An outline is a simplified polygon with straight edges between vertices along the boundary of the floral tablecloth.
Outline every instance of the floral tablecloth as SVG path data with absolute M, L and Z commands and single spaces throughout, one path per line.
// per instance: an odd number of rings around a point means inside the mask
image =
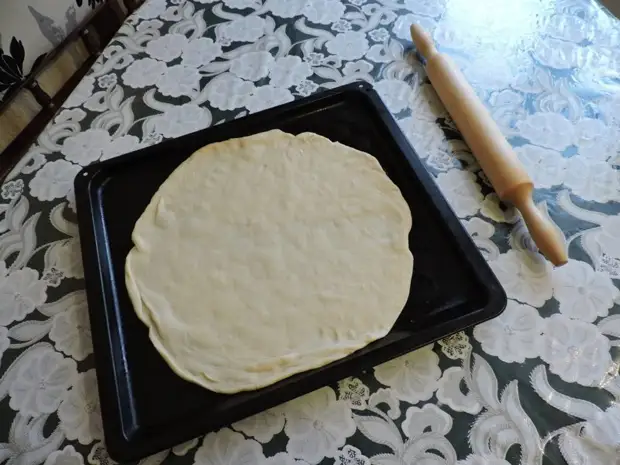
M 130 18 L 0 190 L 0 463 L 15 465 L 107 465 L 111 462 L 104 447 L 76 222 L 72 180 L 82 166 L 359 79 L 373 82 L 506 289 L 510 301 L 502 316 L 277 408 L 145 459 L 147 464 L 269 464 L 406 465 L 620 464 L 620 170 L 620 27 L 618 21 L 591 1 L 574 0 L 150 0 Z M 571 261 L 555 270 L 537 254 L 517 214 L 499 203 L 436 97 L 410 47 L 408 26 L 417 21 L 432 33 L 440 48 L 459 63 L 535 180 L 537 202 L 566 235 Z

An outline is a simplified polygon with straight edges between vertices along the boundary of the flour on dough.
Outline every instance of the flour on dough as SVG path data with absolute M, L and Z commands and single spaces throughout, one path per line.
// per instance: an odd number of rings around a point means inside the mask
M 414 262 L 407 243 L 411 224 L 411 213 L 398 188 L 391 182 L 374 157 L 310 132 L 294 136 L 275 130 L 264 133 L 207 145 L 179 166 L 163 183 L 135 225 L 132 237 L 135 246 L 126 259 L 126 285 L 137 315 L 148 327 L 152 342 L 177 375 L 218 393 L 233 393 L 261 388 L 291 375 L 323 365 L 343 357 L 388 334 L 408 298 Z

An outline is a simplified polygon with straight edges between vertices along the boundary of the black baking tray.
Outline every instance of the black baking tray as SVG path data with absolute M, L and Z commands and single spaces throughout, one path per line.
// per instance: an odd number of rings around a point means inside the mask
M 498 315 L 506 306 L 506 294 L 381 100 L 368 83 L 354 83 L 349 85 L 198 132 L 85 168 L 78 176 L 75 183 L 79 227 L 105 437 L 109 455 L 119 461 L 138 459 L 236 421 L 367 369 L 445 336 Z M 132 246 L 131 233 L 135 223 L 160 185 L 180 163 L 206 144 L 265 131 L 275 128 L 292 133 L 310 131 L 374 155 L 394 183 L 398 185 L 412 212 L 413 224 L 409 238 L 414 260 L 410 297 L 394 327 L 386 337 L 340 360 L 320 368 L 301 373 L 259 390 L 231 395 L 216 394 L 176 376 L 151 344 L 146 327 L 135 315 L 125 287 L 124 270 L 125 258 Z

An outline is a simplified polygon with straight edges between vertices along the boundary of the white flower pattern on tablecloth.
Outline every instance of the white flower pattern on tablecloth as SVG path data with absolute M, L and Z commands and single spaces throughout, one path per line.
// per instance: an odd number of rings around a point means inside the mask
M 68 394 L 62 402 L 58 410 L 58 415 L 60 419 L 60 425 L 69 440 L 76 440 L 81 444 L 89 444 L 96 440 L 103 438 L 103 433 L 100 406 L 95 371 L 92 369 L 84 373 L 80 373 L 77 380 Z
M 524 120 L 517 123 L 517 127 L 521 136 L 528 140 L 531 144 L 559 151 L 566 149 L 572 142 L 574 129 L 572 124 L 562 115 L 555 113 L 545 113 L 541 112 L 530 115 Z
M 526 146 L 517 147 L 515 151 L 527 170 L 537 188 L 549 188 L 563 183 L 565 171 L 566 163 L 565 159 L 557 151 L 531 145 L 524 145 Z
M 369 48 L 369 43 L 364 33 L 360 31 L 349 31 L 337 34 L 334 38 L 327 41 L 326 46 L 327 51 L 333 55 L 337 55 L 344 60 L 356 60 L 362 58 Z
M 305 4 L 307 0 L 266 0 L 266 9 L 276 16 L 282 18 L 293 18 L 301 14 L 301 11 Z
M 617 357 L 620 268 L 620 100 L 615 83 L 620 62 L 618 23 L 590 0 L 527 1 L 514 8 L 505 2 L 468 9 L 459 2 L 438 0 L 148 0 L 131 16 L 23 158 L 0 185 L 0 362 L 4 400 L 7 461 L 29 465 L 113 465 L 103 441 L 84 295 L 84 286 L 73 182 L 82 167 L 355 80 L 372 82 L 427 168 L 431 171 L 477 247 L 493 268 L 511 300 L 506 311 L 494 320 L 437 341 L 433 349 L 426 348 L 331 385 L 324 397 L 302 398 L 240 422 L 200 440 L 189 441 L 144 461 L 156 465 L 168 455 L 181 463 L 303 465 L 318 461 L 340 465 L 411 464 L 505 465 L 518 462 L 537 464 L 554 456 L 570 465 L 608 465 L 617 461 L 620 417 L 614 399 L 620 394 Z M 535 198 L 567 236 L 570 262 L 554 270 L 536 254 L 515 209 L 500 203 L 425 76 L 411 46 L 409 25 L 420 23 L 465 74 L 535 181 Z M 54 364 L 41 362 L 43 352 L 62 366 L 78 361 L 69 386 L 63 376 L 33 386 Z M 533 393 L 534 365 L 546 372 L 556 393 Z
M 116 465 L 116 462 L 111 459 L 107 450 L 103 442 L 99 441 L 93 445 L 89 453 L 88 452 L 87 460 L 90 465 Z M 153 456 L 146 457 L 152 460 Z M 156 456 L 160 454 L 155 454 Z
M 239 78 L 231 73 L 224 73 L 219 75 L 208 84 L 206 93 L 209 103 L 215 108 L 222 110 L 233 110 L 245 106 L 248 100 L 249 95 L 254 91 L 255 87 L 252 83 Z
M 136 14 L 138 18 L 147 19 L 155 18 L 161 15 L 165 11 L 166 7 L 166 0 L 153 0 L 144 3 L 137 11 Z
M 294 457 L 303 460 L 311 464 L 317 464 L 325 457 L 334 457 L 338 449 L 344 445 L 347 438 L 355 432 L 355 425 L 351 416 L 351 411 L 345 402 L 337 400 L 334 391 L 330 388 L 323 388 L 283 406 L 286 422 L 284 430 L 289 439 L 286 450 Z
M 455 360 L 460 359 L 464 359 L 470 351 L 472 347 L 466 334 L 463 331 L 459 332 L 437 341 L 442 353 L 449 358 Z
M 227 7 L 235 9 L 240 9 L 253 8 L 260 5 L 260 0 L 223 0 L 223 2 Z
M 301 13 L 311 22 L 325 25 L 333 23 L 341 19 L 346 9 L 344 4 L 339 0 L 307 0 L 302 8 Z
M 386 9 L 382 8 L 378 3 L 370 2 L 361 7 L 361 11 L 368 16 L 374 16 L 380 9 L 382 13 L 382 17 L 379 21 L 379 25 L 384 25 L 389 24 L 395 21 L 397 17 L 396 13 L 390 9 Z
M 489 261 L 496 259 L 499 255 L 499 249 L 491 239 L 495 233 L 495 229 L 492 225 L 477 217 L 475 217 L 463 222 L 465 228 L 483 256 Z
M 63 276 L 70 278 L 83 278 L 83 268 L 82 263 L 79 237 L 57 242 L 51 246 L 48 252 L 49 264 L 63 274 Z
M 133 62 L 124 72 L 121 76 L 124 83 L 128 86 L 135 88 L 140 88 L 154 85 L 158 80 L 161 75 L 163 75 L 166 70 L 166 63 L 150 58 L 143 58 Z
M 5 276 L 0 276 L 0 325 L 7 325 L 15 321 L 21 321 L 38 306 L 45 302 L 47 297 L 46 290 L 47 286 L 44 282 L 40 280 L 38 271 L 30 268 L 26 268 L 14 271 Z
M 597 240 L 604 252 L 614 258 L 620 259 L 620 241 L 618 241 L 618 237 L 620 237 L 620 214 L 607 217 L 602 221 L 600 234 L 597 236 Z
M 79 122 L 83 120 L 86 116 L 86 112 L 79 108 L 75 108 L 71 109 L 65 109 L 61 111 L 56 115 L 54 119 L 54 123 L 59 123 L 71 121 L 74 122 Z M 112 76 L 117 76 L 110 74 L 112 75 L 101 76 L 103 77 Z
M 609 309 L 614 305 L 614 301 L 619 297 L 620 293 L 606 274 L 594 271 L 589 264 L 575 260 L 571 260 L 564 266 L 553 270 L 553 295 L 559 303 L 559 311 L 568 317 L 588 322 L 593 322 L 599 317 L 607 316 Z
M 196 451 L 194 462 L 197 465 L 217 465 L 230 463 L 231 464 L 249 464 L 262 463 L 265 459 L 260 444 L 252 439 L 245 439 L 243 435 L 226 428 L 224 428 L 218 431 L 210 433 L 205 436 L 200 447 Z
M 307 80 L 302 80 L 296 87 L 295 85 L 295 90 L 300 96 L 305 97 L 309 96 L 315 92 L 316 92 L 319 86 L 315 83 L 311 81 Z
M 511 465 L 508 461 L 497 457 L 491 456 L 483 456 L 479 455 L 471 454 L 463 460 L 459 460 L 456 465 Z
M 270 441 L 274 435 L 281 432 L 284 426 L 285 420 L 283 412 L 281 408 L 273 408 L 265 411 L 242 420 L 231 425 L 233 429 L 241 432 L 247 436 L 253 438 L 262 443 L 266 443 Z
M 617 154 L 620 149 L 620 141 L 617 140 L 617 133 L 599 119 L 583 118 L 575 124 L 574 138 L 573 143 L 578 149 L 579 154 L 592 159 L 601 161 L 605 161 Z
M 301 60 L 301 58 L 294 56 L 289 56 L 285 57 L 279 58 L 271 65 L 269 72 L 270 82 L 272 86 L 287 88 L 297 85 L 312 75 L 312 70 L 308 63 Z
M 107 103 L 106 99 L 107 93 L 105 90 L 101 90 L 94 93 L 84 104 L 84 108 L 93 112 L 104 112 L 107 108 Z
M 270 72 L 273 66 L 274 60 L 273 56 L 269 52 L 263 51 L 257 51 L 255 52 L 249 52 L 239 56 L 230 61 L 230 72 L 241 79 L 252 81 L 257 81 L 267 76 Z
M 29 174 L 33 173 L 43 166 L 46 161 L 45 154 L 41 149 L 36 147 L 30 150 L 29 150 L 27 154 L 23 157 L 23 161 L 25 161 L 20 171 L 24 174 Z M 85 117 L 85 113 L 83 110 L 79 110 L 79 112 L 84 114 Z M 70 112 L 73 110 L 64 110 Z
M 203 38 L 205 37 L 189 41 L 183 48 L 182 53 L 182 64 L 191 67 L 198 68 L 211 62 L 222 55 L 222 49 L 220 44 L 215 42 L 210 38 Z
M 576 44 L 561 40 L 550 38 L 543 42 L 538 42 L 534 48 L 533 55 L 539 62 L 546 66 L 560 70 L 567 70 L 574 67 L 580 67 L 585 64 L 583 58 L 582 48 Z
M 58 287 L 61 281 L 64 277 L 64 273 L 56 268 L 52 266 L 51 268 L 44 270 L 41 280 L 45 282 L 48 287 Z
M 84 461 L 83 457 L 80 453 L 76 451 L 74 447 L 69 445 L 62 450 L 58 450 L 51 453 L 45 460 L 44 465 L 84 465 Z
M 403 431 L 408 438 L 416 438 L 420 436 L 424 433 L 431 433 L 445 435 L 451 430 L 453 422 L 452 417 L 438 407 L 432 404 L 427 404 L 420 408 L 416 407 L 408 407 L 402 426 Z
M 307 465 L 307 462 L 301 460 L 297 460 L 287 452 L 279 452 L 273 456 L 266 458 L 263 463 L 265 465 Z
M 438 365 L 440 359 L 432 349 L 432 346 L 426 346 L 422 348 L 403 356 L 382 364 L 374 368 L 375 377 L 380 383 L 389 387 L 399 399 L 413 404 L 430 399 L 437 388 L 437 382 L 441 375 L 441 371 Z
M 450 367 L 444 371 L 438 384 L 438 388 L 436 392 L 437 399 L 448 406 L 455 411 L 460 411 L 472 414 L 477 414 L 483 406 L 472 392 L 464 393 L 461 388 L 461 383 L 463 383 L 465 376 L 465 370 L 460 367 Z
M 145 31 L 149 30 L 156 31 L 160 29 L 164 24 L 163 22 L 157 19 L 152 19 L 150 20 L 144 20 L 139 23 L 136 27 L 137 32 L 138 31 Z
M 8 336 L 8 331 L 6 327 L 2 326 L 0 326 L 0 367 L 2 362 L 2 357 L 5 352 L 9 347 L 10 343 L 10 340 Z
M 612 364 L 609 340 L 601 334 L 597 327 L 589 323 L 570 319 L 560 314 L 555 314 L 545 320 L 545 325 L 542 344 L 541 357 L 549 366 L 551 371 L 567 382 L 580 384 L 586 386 L 598 385 L 604 377 Z
M 562 455 L 566 461 L 567 465 L 580 465 L 584 464 L 593 465 L 606 465 L 613 464 L 617 457 L 617 448 L 606 446 L 591 438 L 582 434 L 578 434 L 570 430 L 561 435 L 558 442 Z
M 369 388 L 358 378 L 349 377 L 338 382 L 338 399 L 347 402 L 352 409 L 362 409 L 366 408 L 368 399 L 370 394 Z
M 127 153 L 135 151 L 142 147 L 142 145 L 139 140 L 136 136 L 129 135 L 125 135 L 112 140 L 106 145 L 100 160 L 106 160 Z
M 378 42 L 383 42 L 389 39 L 390 36 L 388 31 L 384 28 L 379 28 L 374 30 L 369 33 L 369 36 L 373 41 Z
M 117 84 L 118 80 L 117 74 L 113 74 L 112 73 L 105 75 L 101 76 L 97 79 L 97 83 L 101 89 L 107 89 L 113 87 Z
M 20 365 L 20 369 L 15 379 L 11 384 L 9 389 L 10 401 L 9 405 L 12 409 L 17 410 L 24 415 L 38 416 L 43 413 L 51 413 L 56 411 L 64 397 L 67 389 L 75 383 L 77 375 L 77 366 L 75 361 L 64 357 L 49 347 L 48 349 L 40 352 L 36 358 L 29 360 L 30 363 Z
M 100 129 L 91 129 L 66 138 L 63 144 L 62 151 L 66 159 L 74 163 L 84 166 L 96 161 L 102 156 L 111 140 L 110 134 L 106 130 Z
M 569 430 L 560 437 L 559 444 L 561 452 L 569 465 L 577 465 L 583 463 L 595 465 L 604 465 L 617 463 L 618 453 L 620 446 L 620 408 L 617 404 L 613 404 L 604 411 L 597 412 L 594 418 Z
M 437 17 L 444 13 L 445 8 L 446 0 L 405 0 L 405 4 L 409 10 L 417 14 L 432 17 Z
M 407 137 L 414 148 L 419 157 L 425 159 L 435 157 L 447 152 L 449 148 L 448 142 L 441 128 L 433 121 L 429 121 L 425 119 L 420 119 L 417 115 L 404 118 L 398 121 L 401 129 Z
M 169 62 L 179 57 L 183 51 L 184 47 L 188 44 L 188 38 L 181 34 L 173 33 L 159 37 L 148 42 L 145 49 L 146 53 L 152 58 L 165 62 Z
M 245 105 L 250 112 L 253 113 L 257 112 L 276 106 L 293 101 L 293 96 L 289 90 L 271 85 L 263 85 L 265 86 L 256 87 L 248 97 Z
M 517 362 L 522 363 L 528 358 L 538 357 L 540 353 L 541 335 L 544 328 L 544 321 L 539 315 L 535 308 L 509 300 L 506 309 L 500 316 L 476 326 L 473 331 L 474 338 L 479 342 L 486 353 L 499 357 L 503 361 L 509 363 Z
M 548 36 L 559 39 L 565 40 L 576 43 L 579 43 L 590 38 L 592 31 L 591 25 L 578 16 L 559 14 L 555 14 L 550 18 L 546 33 Z
M 443 194 L 447 198 L 458 217 L 466 217 L 474 215 L 478 212 L 483 197 L 480 186 L 476 181 L 476 175 L 470 172 L 453 169 L 445 173 L 440 173 L 437 177 L 437 183 L 441 189 Z
M 592 440 L 607 446 L 611 446 L 616 448 L 620 447 L 620 406 L 615 404 L 601 412 L 593 419 L 585 424 L 584 429 L 584 437 L 588 438 Z
M 591 161 L 579 156 L 575 156 L 568 159 L 567 164 L 565 180 L 565 185 L 571 189 L 572 193 L 586 200 L 594 201 L 603 203 L 607 202 L 620 200 L 620 176 L 618 170 L 607 163 L 602 161 L 596 162 Z
M 344 19 L 338 19 L 338 20 L 332 23 L 331 25 L 331 29 L 336 32 L 343 33 L 352 30 L 352 26 L 350 22 Z
M 375 83 L 374 87 L 381 97 L 390 111 L 393 113 L 397 113 L 405 109 L 410 95 L 412 91 L 411 86 L 399 79 L 387 79 Z
M 0 196 L 5 200 L 12 200 L 20 196 L 22 192 L 24 187 L 24 183 L 22 179 L 18 179 L 13 181 L 9 181 L 2 185 L 0 192 Z
M 62 160 L 55 160 L 44 165 L 35 175 L 31 180 L 29 184 L 29 190 L 31 195 L 42 201 L 48 201 L 64 197 L 73 189 L 73 182 L 76 175 L 81 170 L 81 166 Z
M 172 6 L 168 7 L 159 17 L 168 21 L 175 22 L 179 21 L 183 19 L 183 5 L 176 3 L 172 3 Z
M 364 456 L 362 452 L 357 448 L 353 446 L 349 445 L 345 445 L 335 458 L 335 462 L 334 465 L 370 465 L 370 461 L 368 457 Z
M 142 146 L 146 147 L 160 143 L 163 139 L 163 135 L 154 131 L 150 131 L 145 134 L 141 142 Z
M 163 95 L 171 97 L 190 96 L 197 91 L 199 87 L 200 75 L 198 71 L 194 68 L 186 66 L 181 64 L 173 66 L 167 67 L 163 74 L 157 80 L 156 85 L 158 89 Z
M 191 103 L 169 107 L 164 113 L 154 116 L 145 124 L 150 129 L 149 133 L 159 134 L 169 138 L 179 137 L 188 133 L 203 129 L 210 125 L 211 121 L 211 115 L 206 109 Z
M 552 291 L 551 268 L 549 263 L 542 259 L 535 259 L 525 252 L 510 250 L 506 254 L 502 254 L 495 260 L 489 263 L 491 267 L 507 293 L 508 297 L 530 305 L 538 307 L 543 305 L 552 295 Z
M 310 62 L 308 63 L 312 66 L 319 66 L 323 64 L 325 60 L 325 58 L 324 54 L 315 52 L 311 52 L 304 56 L 305 61 Z
M 354 61 L 346 63 L 342 69 L 343 75 L 348 76 L 370 73 L 373 68 L 372 64 L 365 60 L 357 60 L 359 61 Z
M 55 344 L 56 349 L 73 358 L 78 361 L 84 360 L 93 350 L 92 346 L 91 329 L 85 296 L 80 296 L 66 310 L 54 316 L 49 336 Z
M 250 16 L 246 17 L 242 17 L 225 24 L 220 27 L 221 34 L 234 42 L 253 42 L 262 37 L 265 33 L 265 21 L 262 17 L 254 16 Z
M 93 91 L 95 80 L 93 76 L 88 76 L 83 78 L 63 104 L 65 108 L 77 107 L 83 104 L 91 95 Z

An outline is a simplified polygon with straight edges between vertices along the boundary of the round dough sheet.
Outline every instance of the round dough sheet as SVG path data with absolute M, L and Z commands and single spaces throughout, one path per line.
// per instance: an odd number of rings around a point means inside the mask
M 126 283 L 135 312 L 148 327 L 153 344 L 177 374 L 214 392 L 233 393 L 261 388 L 296 373 L 321 366 L 345 356 L 388 334 L 408 298 L 414 261 L 407 243 L 412 220 L 408 205 L 374 157 L 309 132 L 295 136 L 276 130 L 208 145 L 180 165 L 160 187 L 137 222 L 132 235 L 134 246 L 126 258 Z

